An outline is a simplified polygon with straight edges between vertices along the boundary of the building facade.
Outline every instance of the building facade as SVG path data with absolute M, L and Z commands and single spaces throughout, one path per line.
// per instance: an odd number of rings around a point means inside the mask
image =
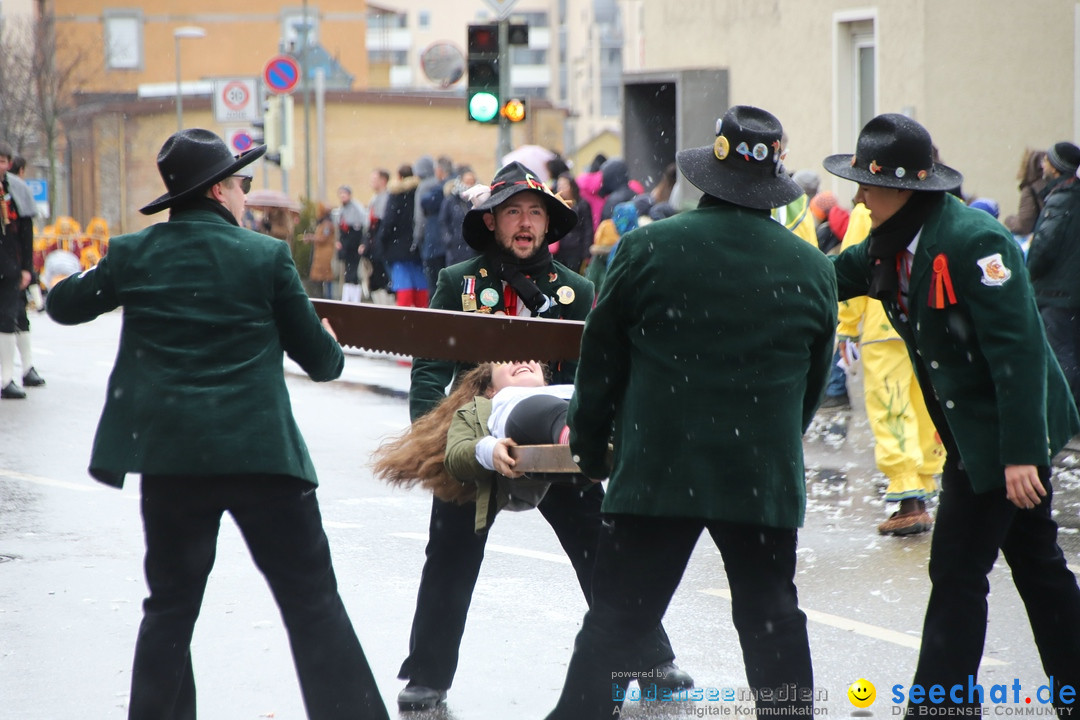
M 628 72 L 650 72 L 686 68 L 727 68 L 730 103 L 759 105 L 780 117 L 789 136 L 789 169 L 813 168 L 845 201 L 852 196 L 853 187 L 826 174 L 820 160 L 831 153 L 853 153 L 858 132 L 867 119 L 883 111 L 908 114 L 929 128 L 944 162 L 965 174 L 964 193 L 998 200 L 1004 213 L 1015 212 L 1018 196 L 1016 175 L 1025 147 L 1045 149 L 1058 140 L 1077 140 L 1080 120 L 1080 4 L 1073 0 L 873 0 L 621 0 L 626 32 L 624 66 Z M 702 117 L 700 122 L 709 127 L 716 118 Z
M 284 190 L 290 195 L 333 203 L 335 187 L 352 184 L 359 199 L 366 200 L 368 179 L 373 168 L 395 169 L 424 155 L 448 154 L 454 161 L 474 166 L 482 178 L 494 174 L 496 128 L 467 122 L 462 92 L 429 86 L 372 89 L 366 47 L 368 22 L 385 14 L 355 0 L 324 0 L 308 3 L 237 0 L 219 8 L 208 0 L 178 3 L 173 0 L 145 0 L 137 7 L 115 5 L 116 0 L 50 0 L 55 19 L 58 65 L 78 68 L 69 87 L 72 105 L 65 115 L 65 200 L 57 210 L 84 222 L 95 214 L 106 218 L 114 232 L 132 231 L 156 220 L 142 217 L 136 209 L 161 192 L 153 159 L 162 143 L 178 126 L 211 128 L 231 142 L 245 142 L 267 130 L 248 120 L 233 122 L 221 118 L 222 88 L 228 79 L 252 80 L 260 86 L 255 93 L 261 103 L 265 89 L 264 69 L 270 59 L 282 53 L 308 59 L 293 97 L 292 122 L 283 125 L 292 168 L 260 162 L 256 169 L 256 186 Z M 513 129 L 513 143 L 531 142 L 557 147 L 562 139 L 562 114 L 538 96 L 527 121 Z M 323 69 L 324 93 L 304 92 L 306 79 L 313 91 L 315 69 Z

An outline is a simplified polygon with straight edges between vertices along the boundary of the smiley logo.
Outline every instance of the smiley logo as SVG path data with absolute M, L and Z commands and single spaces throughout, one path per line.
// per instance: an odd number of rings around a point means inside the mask
M 860 708 L 866 708 L 873 704 L 876 697 L 876 689 L 874 685 L 865 679 L 860 678 L 853 683 L 848 689 L 848 697 L 853 706 Z

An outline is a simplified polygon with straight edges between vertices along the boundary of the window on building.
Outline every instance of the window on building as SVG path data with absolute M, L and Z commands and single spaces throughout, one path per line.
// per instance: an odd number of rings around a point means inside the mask
M 619 85 L 604 85 L 601 89 L 601 115 L 609 117 L 619 116 L 621 114 L 620 89 Z
M 305 46 L 310 48 L 318 45 L 318 20 L 319 14 L 317 8 L 309 6 L 306 13 L 301 9 L 291 9 L 282 11 L 282 38 L 285 47 L 297 52 Z
M 377 64 L 388 64 L 394 66 L 401 66 L 408 65 L 408 50 L 370 50 L 368 53 L 369 62 Z
M 144 63 L 143 38 L 143 18 L 142 11 L 138 9 L 106 9 L 104 15 L 105 63 L 108 70 L 141 70 Z
M 548 88 L 540 86 L 530 87 L 515 86 L 512 90 L 513 95 L 521 97 L 526 97 L 544 99 L 548 98 Z
M 547 65 L 547 49 L 534 49 L 522 46 L 511 46 L 511 65 Z
M 418 12 L 417 19 L 417 24 L 419 29 L 429 29 L 431 24 L 431 11 L 423 10 Z
M 532 28 L 545 28 L 549 26 L 549 14 L 546 12 L 523 12 L 519 13 L 513 13 L 512 22 L 517 23 L 524 23 L 528 25 Z
M 835 90 L 835 97 L 838 121 L 837 132 L 837 151 L 849 152 L 855 146 L 859 132 L 864 125 L 877 114 L 876 31 L 874 14 L 851 15 L 839 13 L 835 16 L 838 31 L 835 35 L 837 44 L 834 49 L 838 71 Z
M 387 30 L 403 28 L 407 27 L 407 18 L 404 13 L 384 12 L 372 12 L 367 18 L 368 30 Z

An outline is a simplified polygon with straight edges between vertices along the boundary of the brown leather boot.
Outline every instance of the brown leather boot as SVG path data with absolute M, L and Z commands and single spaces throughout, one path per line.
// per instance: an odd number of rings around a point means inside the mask
M 925 501 L 918 499 L 906 499 L 901 502 L 900 508 L 890 516 L 890 518 L 878 526 L 878 533 L 884 535 L 894 535 L 899 536 L 917 534 L 929 531 L 932 527 L 932 518 L 926 510 Z

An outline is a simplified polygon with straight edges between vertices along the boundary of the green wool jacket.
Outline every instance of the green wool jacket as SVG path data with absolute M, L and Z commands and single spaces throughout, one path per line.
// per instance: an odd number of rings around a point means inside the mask
M 488 530 L 496 514 L 509 504 L 511 487 L 519 498 L 528 495 L 540 498 L 549 483 L 525 477 L 511 480 L 483 467 L 476 458 L 476 447 L 480 440 L 489 435 L 488 423 L 491 413 L 492 403 L 489 398 L 480 396 L 456 411 L 448 431 L 447 446 L 444 463 L 449 474 L 462 483 L 476 483 L 476 494 L 475 533 L 482 533 Z
M 122 305 L 123 319 L 119 348 L 94 442 L 89 471 L 99 481 L 121 487 L 126 473 L 207 475 L 263 473 L 290 475 L 317 484 L 316 473 L 293 415 L 283 373 L 283 356 L 285 352 L 318 382 L 339 377 L 345 360 L 337 342 L 323 329 L 302 286 L 286 242 L 232 225 L 211 210 L 174 212 L 168 221 L 111 240 L 109 251 L 94 269 L 66 278 L 48 293 L 48 314 L 60 324 L 81 324 Z
M 936 426 L 945 418 L 975 492 L 981 492 L 1004 486 L 1004 465 L 1049 465 L 1051 457 L 1080 429 L 1080 419 L 1057 361 L 1047 343 L 1020 248 L 1005 227 L 983 211 L 969 208 L 951 195 L 929 215 L 919 235 L 912 266 L 906 313 L 895 298 L 881 302 L 890 320 L 906 344 Z M 858 244 L 834 257 L 840 299 L 867 294 L 870 280 L 869 243 Z M 946 275 L 953 288 L 954 302 L 948 297 Z M 944 300 L 937 303 L 939 277 Z
M 685 516 L 786 528 L 800 527 L 806 514 L 802 435 L 818 407 L 830 368 L 837 311 L 835 277 L 826 256 L 770 218 L 769 212 L 738 207 L 706 197 L 698 208 L 625 234 L 610 264 L 596 307 L 587 320 L 569 418 L 571 448 L 585 474 L 597 478 L 609 475 L 605 454 L 609 439 L 614 438 L 614 458 L 603 511 L 653 516 Z
M 435 292 L 429 307 L 446 310 L 470 311 L 471 303 L 462 298 L 466 277 L 475 278 L 474 289 L 476 312 L 493 312 L 504 308 L 503 284 L 498 275 L 498 264 L 483 254 L 440 271 Z M 552 260 L 550 270 L 542 276 L 533 279 L 542 292 L 553 299 L 552 306 L 539 317 L 584 320 L 592 306 L 594 295 L 593 283 L 556 261 Z M 415 420 L 427 413 L 445 397 L 447 387 L 457 375 L 470 369 L 471 365 L 438 360 L 417 358 L 413 361 L 409 399 L 411 420 Z M 554 384 L 573 382 L 577 362 L 562 362 L 553 366 L 550 382 Z

